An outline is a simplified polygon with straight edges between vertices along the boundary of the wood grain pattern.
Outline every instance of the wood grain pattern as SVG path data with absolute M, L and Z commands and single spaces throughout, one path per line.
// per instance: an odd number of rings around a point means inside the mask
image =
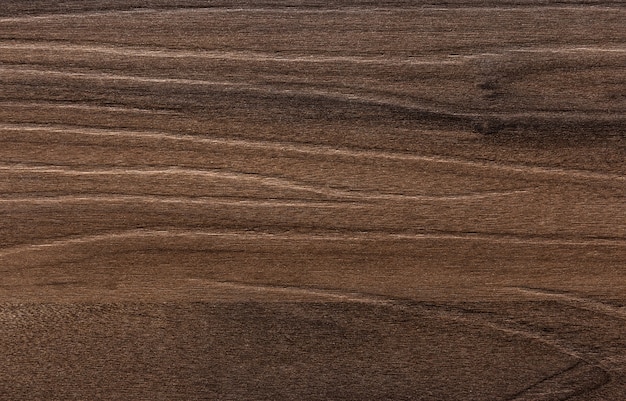
M 226 1 L 172 0 L 40 1 L 8 0 L 0 9 L 0 350 L 5 363 L 0 375 L 0 399 L 215 400 L 366 400 L 617 400 L 626 397 L 626 278 L 626 7 L 612 1 L 365 1 Z

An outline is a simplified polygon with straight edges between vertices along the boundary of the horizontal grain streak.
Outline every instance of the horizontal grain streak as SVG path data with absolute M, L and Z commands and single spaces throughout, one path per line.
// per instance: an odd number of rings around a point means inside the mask
M 302 63 L 344 63 L 390 65 L 421 65 L 458 64 L 464 61 L 479 58 L 504 56 L 513 53 L 566 54 L 587 53 L 614 53 L 619 54 L 626 53 L 626 47 L 615 45 L 589 46 L 558 46 L 548 47 L 544 46 L 500 48 L 496 51 L 485 53 L 451 54 L 445 54 L 422 56 L 411 56 L 399 57 L 390 55 L 375 57 L 353 56 L 334 56 L 316 53 L 298 54 L 252 51 L 185 49 L 175 49 L 160 47 L 142 47 L 118 45 L 96 44 L 75 44 L 66 42 L 50 41 L 30 41 L 26 42 L 12 41 L 0 41 L 0 49 L 10 50 L 44 52 L 46 54 L 57 52 L 65 57 L 71 52 L 90 54 L 94 53 L 120 56 L 156 58 L 193 58 L 261 62 Z
M 159 77 L 119 74 L 108 72 L 80 71 L 82 72 L 53 69 L 36 69 L 13 65 L 1 65 L 0 70 L 11 74 L 8 79 L 19 77 L 30 79 L 34 77 L 71 79 L 89 81 L 119 83 L 135 83 L 151 85 L 181 85 L 198 87 L 204 86 L 227 92 L 240 92 L 289 97 L 320 98 L 336 101 L 410 111 L 420 116 L 469 124 L 487 118 L 497 119 L 527 124 L 584 123 L 595 123 L 600 124 L 613 123 L 626 124 L 626 116 L 607 111 L 582 111 L 578 110 L 536 111 L 521 112 L 454 110 L 450 108 L 435 107 L 431 104 L 407 99 L 403 96 L 387 96 L 373 95 L 364 89 L 332 90 L 282 88 L 276 84 L 257 84 L 249 82 L 231 81 L 219 81 L 200 79 Z
M 162 58 L 194 58 L 214 60 L 228 60 L 254 62 L 301 63 L 307 64 L 332 63 L 366 64 L 381 65 L 420 65 L 459 64 L 465 59 L 475 57 L 455 55 L 405 57 L 381 56 L 376 58 L 359 56 L 333 56 L 321 54 L 297 54 L 293 55 L 273 52 L 221 50 L 183 50 L 163 48 L 144 48 L 121 46 L 99 45 L 83 45 L 52 42 L 35 43 L 9 42 L 0 42 L 0 49 L 11 50 L 25 50 L 49 53 L 57 52 L 67 58 L 68 52 L 91 53 L 131 57 Z
M 333 201 L 295 200 L 288 200 L 265 198 L 261 198 L 257 199 L 248 197 L 244 199 L 235 199 L 224 197 L 183 197 L 148 195 L 106 195 L 72 195 L 17 197 L 0 198 L 0 204 L 12 203 L 23 204 L 58 204 L 81 203 L 132 203 L 145 204 L 156 203 L 190 205 L 240 205 L 262 207 L 282 207 L 325 208 L 360 208 L 365 206 L 354 203 Z
M 121 105 L 112 106 L 91 104 L 87 103 L 69 102 L 39 101 L 28 101 L 12 100 L 10 101 L 0 101 L 0 107 L 10 107 L 14 109 L 24 108 L 28 109 L 37 108 L 41 109 L 46 108 L 64 110 L 76 110 L 96 112 L 141 114 L 156 115 L 168 115 L 172 116 L 181 115 L 181 113 L 172 110 L 156 109 L 149 109 L 133 107 L 128 107 Z
M 5 124 L 0 124 L 0 130 L 24 132 L 75 133 L 80 135 L 100 137 L 123 137 L 130 138 L 181 141 L 213 145 L 228 146 L 236 148 L 262 149 L 280 151 L 286 153 L 333 156 L 343 158 L 370 159 L 383 159 L 403 161 L 430 162 L 429 163 L 461 166 L 487 170 L 492 170 L 549 176 L 557 178 L 569 177 L 581 179 L 605 181 L 626 182 L 626 176 L 622 175 L 602 172 L 527 165 L 506 164 L 487 161 L 476 161 L 433 155 L 425 155 L 377 150 L 371 150 L 334 147 L 322 145 L 311 145 L 289 142 L 276 142 L 221 138 L 217 137 L 169 133 L 165 132 L 120 130 L 51 125 Z
M 443 7 L 439 6 L 391 7 L 367 6 L 358 7 L 354 6 L 342 7 L 283 7 L 279 6 L 271 7 L 199 7 L 159 8 L 111 9 L 105 9 L 96 11 L 88 10 L 77 11 L 73 13 L 55 13 L 6 17 L 0 18 L 0 23 L 43 21 L 82 18 L 92 18 L 114 16 L 156 15 L 163 16 L 187 13 L 204 13 L 209 14 L 242 13 L 285 14 L 374 14 L 420 12 L 474 12 L 483 13 L 520 12 L 562 11 L 577 12 L 589 12 L 590 9 L 597 12 L 607 11 L 614 12 L 619 12 L 623 10 L 620 6 L 603 5 L 590 7 L 584 4 L 580 5 L 556 5 L 542 4 L 538 5 L 530 3 L 526 5 L 522 4 L 515 6 L 510 5 L 504 6 L 479 5 L 475 6 L 457 6 Z
M 586 297 L 580 297 L 568 293 L 536 288 L 522 287 L 510 287 L 511 290 L 527 295 L 543 299 L 552 299 L 563 302 L 573 306 L 611 316 L 619 319 L 626 320 L 626 307 L 619 307 L 603 302 Z
M 143 168 L 139 169 L 125 168 L 76 169 L 63 166 L 40 166 L 12 165 L 0 164 L 0 172 L 18 173 L 23 172 L 69 176 L 117 176 L 121 175 L 138 176 L 162 176 L 197 176 L 238 181 L 246 181 L 266 186 L 313 193 L 341 198 L 368 200 L 386 200 L 409 201 L 431 200 L 450 201 L 487 198 L 522 194 L 530 192 L 527 190 L 495 191 L 455 194 L 451 195 L 412 195 L 356 190 L 345 190 L 299 182 L 256 174 L 227 171 L 216 169 L 208 170 L 176 167 L 156 168 Z M 58 198 L 12 198 L 0 197 L 0 202 L 8 202 L 21 200 L 25 202 L 42 202 L 53 201 Z
M 19 245 L 4 249 L 0 249 L 0 258 L 13 254 L 69 246 L 78 244 L 95 243 L 112 240 L 129 239 L 182 238 L 186 239 L 199 238 L 217 238 L 224 237 L 245 240 L 277 240 L 282 242 L 291 240 L 322 241 L 378 241 L 387 239 L 396 240 L 428 240 L 432 239 L 474 241 L 501 243 L 511 243 L 566 246 L 626 246 L 626 239 L 567 239 L 531 237 L 520 235 L 490 235 L 475 233 L 452 232 L 400 233 L 372 232 L 350 232 L 346 233 L 332 232 L 313 232 L 309 233 L 297 232 L 283 232 L 277 233 L 257 231 L 225 230 L 204 231 L 192 230 L 162 230 L 133 229 L 123 231 L 101 234 L 78 236 L 51 240 L 43 243 Z

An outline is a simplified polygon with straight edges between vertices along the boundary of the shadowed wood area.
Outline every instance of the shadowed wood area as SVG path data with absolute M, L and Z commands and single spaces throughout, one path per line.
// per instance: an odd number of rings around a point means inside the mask
M 217 1 L 181 0 L 7 0 L 0 7 L 0 271 L 0 400 L 617 400 L 626 398 L 626 79 L 626 9 L 620 1 L 451 0 L 445 1 L 303 0 Z

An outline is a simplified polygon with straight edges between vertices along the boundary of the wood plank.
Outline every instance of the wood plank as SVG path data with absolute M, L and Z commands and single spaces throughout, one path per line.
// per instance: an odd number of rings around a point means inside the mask
M 272 399 L 515 400 L 603 400 L 625 398 L 626 231 L 626 10 L 621 2 L 569 0 L 553 4 L 534 0 L 365 1 L 219 1 L 177 0 L 37 1 L 9 0 L 0 11 L 0 351 L 6 363 L 0 377 L 0 399 L 187 399 L 258 400 Z

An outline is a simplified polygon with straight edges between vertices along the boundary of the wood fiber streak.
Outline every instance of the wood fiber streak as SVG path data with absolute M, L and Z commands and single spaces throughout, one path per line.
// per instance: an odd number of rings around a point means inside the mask
M 626 398 L 626 61 L 626 9 L 620 1 L 456 0 L 398 1 L 193 0 L 5 0 L 0 6 L 0 351 L 0 400 L 617 400 Z

